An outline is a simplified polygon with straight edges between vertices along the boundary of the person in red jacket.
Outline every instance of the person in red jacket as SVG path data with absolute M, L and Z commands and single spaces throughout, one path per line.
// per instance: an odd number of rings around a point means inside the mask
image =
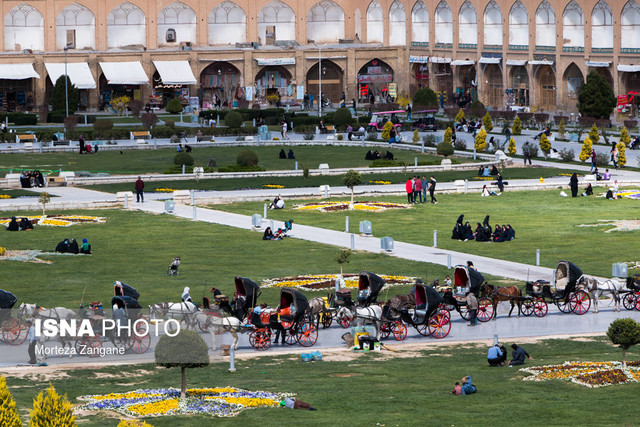
M 414 203 L 418 203 L 418 199 L 420 199 L 420 203 L 423 203 L 422 194 L 423 189 L 421 180 L 420 180 L 419 176 L 416 176 L 414 182 Z
M 412 178 L 409 178 L 406 183 L 406 190 L 408 199 L 408 203 L 413 203 L 413 193 L 414 189 L 413 186 L 413 182 Z
M 144 183 L 140 176 L 139 176 L 135 183 L 135 188 L 136 192 L 137 202 L 144 202 L 144 197 L 143 193 L 144 187 Z

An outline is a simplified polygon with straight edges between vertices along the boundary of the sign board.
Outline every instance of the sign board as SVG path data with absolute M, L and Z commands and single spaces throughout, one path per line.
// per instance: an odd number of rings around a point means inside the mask
M 388 92 L 389 96 L 393 97 L 394 99 L 397 95 L 397 84 L 395 83 L 389 83 L 388 88 Z
M 247 101 L 252 101 L 253 99 L 253 87 L 251 86 L 247 86 L 245 89 L 245 97 Z

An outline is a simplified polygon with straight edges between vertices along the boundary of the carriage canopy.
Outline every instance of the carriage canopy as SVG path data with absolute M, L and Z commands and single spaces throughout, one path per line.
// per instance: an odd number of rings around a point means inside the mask
M 376 300 L 379 293 L 383 288 L 386 283 L 382 278 L 375 274 L 368 271 L 362 271 L 359 276 L 358 293 L 358 298 L 364 305 L 368 305 Z
M 558 261 L 558 264 L 554 274 L 556 291 L 567 291 L 571 292 L 576 286 L 578 280 L 583 274 L 579 267 L 570 262 L 565 260 Z
M 290 288 L 282 288 L 280 295 L 280 310 L 285 310 L 288 308 L 290 309 L 292 305 L 295 307 L 295 319 L 298 320 L 304 315 L 308 308 L 308 300 L 306 296 L 297 290 Z
M 257 299 L 259 295 L 260 286 L 255 282 L 245 277 L 236 276 L 235 279 L 236 292 L 238 297 L 243 296 L 246 298 L 247 307 L 255 307 Z
M 10 309 L 14 306 L 17 301 L 17 297 L 12 293 L 8 291 L 5 291 L 0 289 L 0 309 Z
M 443 300 L 439 293 L 433 288 L 422 283 L 415 283 L 415 291 L 416 307 L 424 306 L 428 307 L 427 315 L 429 316 L 434 313 L 439 306 Z
M 138 301 L 132 297 L 126 296 L 114 296 L 111 301 L 111 306 L 116 305 L 120 308 L 129 309 L 142 309 L 142 308 Z
M 478 294 L 481 286 L 485 279 L 483 275 L 475 269 L 471 269 L 464 265 L 456 265 L 454 273 L 454 287 L 465 287 L 475 294 Z
M 135 299 L 133 300 L 138 300 L 140 296 L 139 292 L 135 288 L 117 280 L 114 284 L 114 296 L 125 296 Z

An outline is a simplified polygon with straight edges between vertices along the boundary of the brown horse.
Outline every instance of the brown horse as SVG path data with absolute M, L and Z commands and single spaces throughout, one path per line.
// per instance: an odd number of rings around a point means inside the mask
M 496 286 L 485 283 L 482 289 L 485 296 L 491 299 L 494 310 L 494 320 L 497 320 L 497 306 L 499 302 L 507 301 L 512 305 L 508 315 L 509 318 L 515 306 L 518 308 L 518 313 L 517 317 L 520 317 L 521 309 L 521 303 L 522 291 L 516 286 L 508 286 L 504 287 Z
M 413 294 L 407 294 L 405 295 L 398 295 L 393 297 L 386 302 L 383 307 L 383 318 L 389 319 L 398 317 L 402 309 L 410 308 L 414 308 L 416 304 L 415 302 L 415 298 Z

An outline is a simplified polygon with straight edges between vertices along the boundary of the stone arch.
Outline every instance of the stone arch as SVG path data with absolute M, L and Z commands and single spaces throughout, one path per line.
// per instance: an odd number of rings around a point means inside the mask
M 452 44 L 453 40 L 453 18 L 451 9 L 446 1 L 442 0 L 435 9 L 435 39 L 436 45 L 441 44 Z
M 504 88 L 501 67 L 497 64 L 488 64 L 483 71 L 485 78 L 486 104 L 491 107 L 498 109 L 503 108 L 503 96 Z
M 161 10 L 158 16 L 157 26 L 158 36 L 158 46 L 174 45 L 182 43 L 196 43 L 196 13 L 192 8 L 184 3 L 178 1 L 170 4 Z M 173 29 L 173 37 L 171 35 L 172 31 Z
M 509 15 L 509 46 L 521 46 L 528 47 L 529 43 L 529 36 L 528 13 L 526 8 L 522 1 L 518 0 L 514 4 L 511 9 Z
M 214 95 L 220 99 L 223 106 L 231 107 L 239 88 L 243 87 L 240 69 L 229 62 L 223 61 L 216 61 L 206 66 L 202 71 L 199 79 L 202 92 L 202 105 L 204 109 L 213 108 Z
M 331 42 L 336 43 L 341 39 L 345 39 L 345 17 L 344 10 L 337 4 L 330 0 L 322 0 L 314 5 L 309 11 L 307 15 L 307 39 L 319 42 Z
M 399 0 L 395 0 L 392 4 L 389 11 L 389 45 L 406 45 L 406 15 L 404 7 Z
M 277 94 L 281 97 L 288 96 L 290 89 L 293 94 L 293 89 L 291 84 L 292 78 L 292 73 L 284 66 L 277 65 L 273 66 L 265 66 L 258 71 L 255 79 L 257 91 L 257 95 L 261 97 L 265 97 L 269 95 Z
M 112 9 L 107 18 L 107 39 L 108 48 L 121 48 L 127 46 L 133 46 L 137 45 L 142 47 L 146 46 L 146 18 L 144 12 L 137 6 L 128 2 L 123 2 Z
M 491 46 L 502 46 L 503 41 L 502 34 L 503 36 L 502 25 L 502 14 L 500 8 L 496 2 L 492 0 L 485 8 L 483 20 L 484 24 L 484 44 Z
M 563 75 L 563 80 L 566 85 L 567 94 L 568 98 L 577 99 L 580 88 L 584 82 L 584 76 L 582 72 L 578 66 L 573 62 L 572 62 L 566 69 Z
M 278 40 L 295 40 L 295 14 L 292 8 L 285 3 L 279 0 L 274 0 L 262 8 L 258 15 L 258 36 L 261 40 L 261 44 L 266 45 L 273 44 Z
M 382 9 L 380 5 L 377 0 L 373 0 L 369 5 L 367 9 L 366 19 L 367 23 L 367 42 L 376 43 L 382 43 L 384 39 L 384 35 L 383 14 Z
M 624 53 L 626 49 L 640 49 L 640 7 L 635 0 L 629 0 L 622 10 L 621 17 L 621 47 Z
M 95 15 L 86 7 L 78 3 L 73 3 L 60 11 L 56 18 L 56 49 L 61 50 L 68 46 L 74 49 L 95 49 Z
M 459 44 L 466 45 L 473 45 L 471 47 L 477 46 L 477 15 L 474 5 L 468 0 L 466 0 L 462 5 L 459 12 L 458 22 L 459 34 Z
M 556 34 L 555 13 L 552 7 L 547 0 L 544 0 L 538 7 L 536 11 L 535 23 L 536 31 L 536 37 L 535 42 L 536 46 L 553 47 L 555 51 L 556 41 Z
M 317 62 L 308 69 L 306 76 L 307 83 L 306 90 L 308 94 L 313 94 L 315 99 L 319 99 L 318 96 L 321 82 L 321 89 L 324 96 L 334 102 L 338 102 L 344 90 L 344 73 L 341 67 L 331 60 L 322 60 L 322 79 L 320 83 L 319 78 L 319 62 Z
M 44 19 L 42 14 L 37 9 L 30 5 L 26 4 L 21 4 L 11 9 L 4 18 L 4 27 L 5 50 L 10 51 L 28 49 L 40 51 L 44 50 Z
M 592 49 L 613 49 L 613 17 L 611 9 L 607 2 L 603 0 L 599 0 L 594 7 L 591 15 L 592 37 Z
M 383 61 L 376 58 L 368 62 L 358 70 L 358 79 L 360 99 L 368 100 L 369 95 L 372 94 L 378 99 L 380 99 L 387 94 L 388 84 L 394 81 L 394 70 L 390 65 Z
M 208 43 L 211 45 L 218 45 L 233 44 L 237 42 L 242 43 L 246 41 L 246 15 L 243 9 L 235 3 L 228 1 L 224 1 L 212 9 L 208 17 Z
M 563 50 L 574 51 L 584 51 L 584 16 L 581 8 L 575 0 L 572 0 L 566 7 L 563 13 Z
M 554 110 L 557 108 L 556 103 L 556 81 L 555 72 L 552 66 L 548 65 L 541 65 L 537 71 L 537 78 L 538 96 L 537 105 L 543 110 Z
M 428 43 L 430 38 L 429 29 L 429 13 L 426 6 L 422 0 L 418 0 L 415 4 L 412 10 L 412 41 L 415 42 Z

